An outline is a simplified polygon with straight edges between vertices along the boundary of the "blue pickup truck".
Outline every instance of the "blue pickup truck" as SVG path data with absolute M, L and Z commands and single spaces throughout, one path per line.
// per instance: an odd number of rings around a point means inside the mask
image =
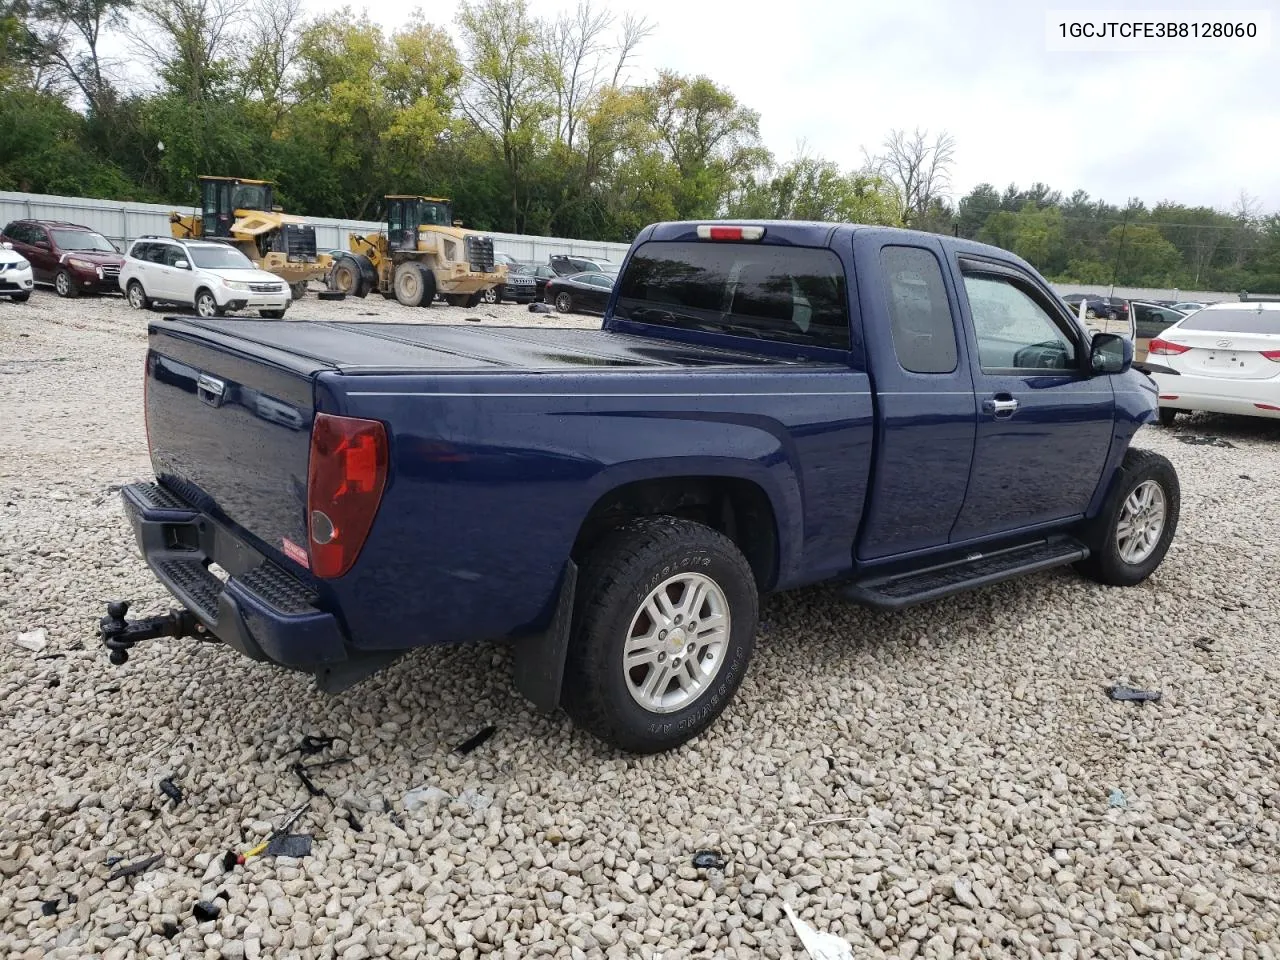
M 99 629 L 117 664 L 144 638 L 193 636 L 219 640 L 251 658 L 314 674 L 321 690 L 341 691 L 412 648 L 501 638 L 512 642 L 517 687 L 543 710 L 563 707 L 579 725 L 627 752 L 674 748 L 710 725 L 734 695 L 751 660 L 761 594 L 834 580 L 852 602 L 893 609 L 1065 564 L 1104 585 L 1138 584 L 1163 560 L 1179 519 L 1179 480 L 1166 458 L 1129 446 L 1137 429 L 1157 416 L 1157 390 L 1133 364 L 1130 341 L 1086 331 L 1027 263 L 992 246 L 891 228 L 796 222 L 676 222 L 648 226 L 630 247 L 600 330 L 419 324 L 158 319 L 149 324 L 145 412 L 154 480 L 123 488 L 124 508 L 148 565 L 182 605 L 162 618 L 127 619 L 127 603 L 112 603 Z

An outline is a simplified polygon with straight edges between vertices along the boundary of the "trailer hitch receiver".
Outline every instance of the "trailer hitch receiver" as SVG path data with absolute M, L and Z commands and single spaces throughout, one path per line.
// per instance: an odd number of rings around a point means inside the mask
M 116 601 L 107 604 L 107 616 L 99 620 L 99 635 L 109 651 L 110 662 L 117 666 L 126 664 L 131 646 L 141 641 L 161 637 L 171 637 L 177 639 L 189 636 L 209 637 L 207 630 L 189 610 L 170 610 L 166 615 L 132 620 L 125 620 L 129 605 L 129 601 Z

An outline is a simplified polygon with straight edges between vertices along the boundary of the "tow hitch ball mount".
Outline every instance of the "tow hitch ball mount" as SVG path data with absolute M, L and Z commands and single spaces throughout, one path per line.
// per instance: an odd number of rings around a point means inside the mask
M 129 606 L 129 601 L 116 601 L 107 604 L 107 616 L 99 621 L 99 634 L 108 650 L 110 662 L 118 666 L 127 663 L 131 646 L 145 640 L 162 637 L 181 638 L 189 636 L 208 637 L 206 629 L 189 610 L 170 610 L 166 615 L 130 620 L 125 619 Z

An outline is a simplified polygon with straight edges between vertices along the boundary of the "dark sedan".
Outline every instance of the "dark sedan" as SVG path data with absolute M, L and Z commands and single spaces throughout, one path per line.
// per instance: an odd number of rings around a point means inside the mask
M 524 272 L 533 277 L 536 285 L 536 300 L 540 301 L 544 300 L 545 288 L 547 283 L 558 276 L 549 264 L 531 263 L 521 263 L 521 267 Z
M 603 313 L 612 291 L 616 276 L 595 272 L 586 272 L 569 276 L 553 278 L 547 281 L 544 293 L 545 302 L 553 304 L 560 313 L 578 312 Z
M 1096 295 L 1068 294 L 1062 298 L 1069 306 L 1073 313 L 1077 312 L 1081 301 L 1086 301 L 1086 318 L 1091 319 L 1100 318 L 1114 321 L 1119 320 L 1127 321 L 1129 312 L 1128 302 L 1122 298 Z

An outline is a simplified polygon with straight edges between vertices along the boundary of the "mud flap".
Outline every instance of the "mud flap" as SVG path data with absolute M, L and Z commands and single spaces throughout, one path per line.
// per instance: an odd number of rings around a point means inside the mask
M 515 684 L 520 693 L 541 711 L 548 713 L 558 709 L 572 622 L 578 574 L 577 565 L 570 559 L 566 565 L 556 605 L 551 622 L 543 633 L 515 640 L 513 656 Z

